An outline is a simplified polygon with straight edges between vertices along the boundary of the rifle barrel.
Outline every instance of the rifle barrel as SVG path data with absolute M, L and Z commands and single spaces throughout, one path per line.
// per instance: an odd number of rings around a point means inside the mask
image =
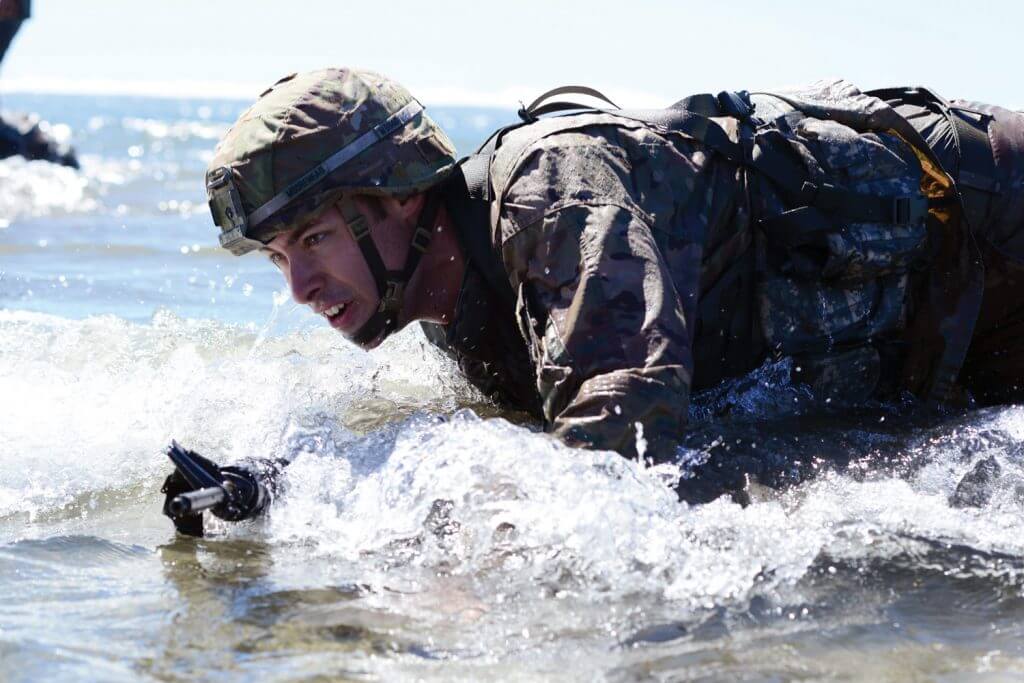
M 196 490 L 176 496 L 169 505 L 169 511 L 173 516 L 178 517 L 190 514 L 195 514 L 218 505 L 226 499 L 227 493 L 221 485 Z

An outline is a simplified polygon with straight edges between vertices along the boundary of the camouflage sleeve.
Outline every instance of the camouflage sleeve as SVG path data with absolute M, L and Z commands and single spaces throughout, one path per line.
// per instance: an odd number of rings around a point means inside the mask
M 563 150 L 560 158 L 538 160 L 525 179 L 513 186 L 503 210 L 503 258 L 519 297 L 517 310 L 519 326 L 532 351 L 547 429 L 572 445 L 614 450 L 628 457 L 635 457 L 640 436 L 646 444 L 646 455 L 658 460 L 672 456 L 687 414 L 692 364 L 690 338 L 680 297 L 654 237 L 651 218 L 630 199 L 631 194 L 615 179 L 624 177 L 616 167 L 622 161 L 593 148 L 580 156 Z M 584 177 L 606 188 L 600 195 L 588 189 L 570 189 L 557 182 L 558 168 L 576 168 L 575 182 Z M 537 216 L 538 201 L 545 204 L 541 217 L 523 225 L 518 219 Z M 540 191 L 539 178 L 545 178 L 546 187 Z

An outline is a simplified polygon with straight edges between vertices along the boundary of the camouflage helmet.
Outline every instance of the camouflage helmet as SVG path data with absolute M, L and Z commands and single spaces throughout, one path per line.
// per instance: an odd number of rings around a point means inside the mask
M 351 69 L 334 68 L 287 76 L 262 93 L 257 101 L 245 111 L 217 146 L 205 177 L 213 220 L 221 229 L 220 244 L 238 255 L 260 247 L 281 233 L 309 221 L 346 193 L 397 195 L 417 193 L 443 180 L 454 167 L 454 148 L 448 137 L 425 113 L 421 104 L 402 86 L 374 72 Z

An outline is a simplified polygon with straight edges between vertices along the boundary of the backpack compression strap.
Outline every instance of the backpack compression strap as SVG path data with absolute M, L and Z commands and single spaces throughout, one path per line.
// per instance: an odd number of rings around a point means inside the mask
M 966 106 L 952 103 L 928 88 L 918 86 L 873 90 L 866 93 L 888 102 L 907 103 L 940 113 L 950 124 L 956 148 L 957 169 L 943 169 L 956 180 L 956 184 L 969 225 L 973 230 L 980 230 L 987 215 L 991 201 L 1002 192 L 997 174 L 993 151 L 988 133 L 988 126 L 992 119 L 991 115 Z

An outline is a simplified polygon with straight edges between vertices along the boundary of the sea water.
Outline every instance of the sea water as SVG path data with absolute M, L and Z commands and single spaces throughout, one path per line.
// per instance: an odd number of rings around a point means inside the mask
M 0 160 L 0 680 L 757 680 L 1011 680 L 1024 675 L 1024 410 L 1015 406 L 923 417 L 905 405 L 814 412 L 804 391 L 787 383 L 790 367 L 775 365 L 694 400 L 691 431 L 681 436 L 680 467 L 653 467 L 609 453 L 568 449 L 519 415 L 506 414 L 472 390 L 414 328 L 401 332 L 369 355 L 348 345 L 307 310 L 291 303 L 276 271 L 260 256 L 234 258 L 218 249 L 205 204 L 203 174 L 217 140 L 246 104 L 235 101 L 21 95 L 2 99 L 4 109 L 38 112 L 77 147 L 81 171 L 17 159 Z M 172 438 L 223 463 L 249 456 L 290 458 L 281 495 L 260 520 L 233 525 L 214 520 L 205 539 L 177 537 L 161 510 L 160 484 L 171 469 L 163 451 Z M 746 506 L 725 497 L 699 507 L 677 502 L 671 482 L 708 457 L 758 458 L 778 465 L 789 485 L 779 490 L 755 487 Z M 514 113 L 427 105 L 465 153 Z M 971 471 L 983 481 L 966 499 L 955 492 Z

